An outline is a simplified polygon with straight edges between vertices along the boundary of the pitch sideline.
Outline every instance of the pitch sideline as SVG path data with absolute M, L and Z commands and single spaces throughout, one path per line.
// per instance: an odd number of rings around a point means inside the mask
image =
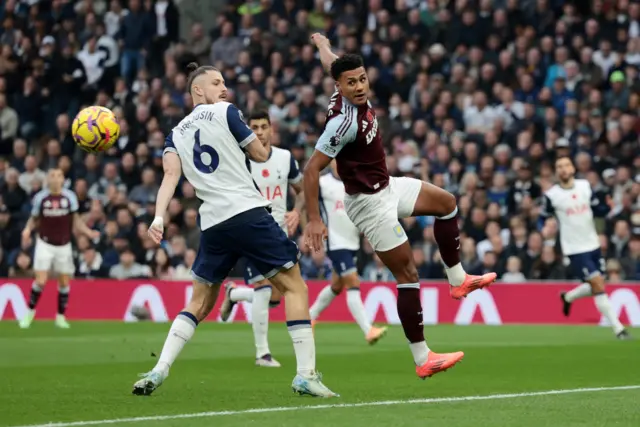
M 368 407 L 377 406 L 391 406 L 398 405 L 448 403 L 488 400 L 498 400 L 541 396 L 614 391 L 635 390 L 640 389 L 640 385 L 630 385 L 626 386 L 600 387 L 553 390 L 534 392 L 470 396 L 433 398 L 377 401 L 355 403 L 333 404 L 310 405 L 283 407 L 258 408 L 230 411 L 214 411 L 184 414 L 165 415 L 84 421 L 68 422 L 55 422 L 44 424 L 33 424 L 13 427 L 77 427 L 107 425 L 122 423 L 135 423 L 149 421 L 161 421 L 181 419 L 203 418 L 225 416 L 296 411 L 301 410 L 313 410 Z

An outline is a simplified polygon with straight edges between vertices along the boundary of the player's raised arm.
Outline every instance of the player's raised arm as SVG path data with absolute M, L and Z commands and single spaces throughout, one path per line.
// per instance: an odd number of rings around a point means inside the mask
M 324 69 L 326 72 L 330 72 L 331 64 L 339 57 L 331 51 L 331 47 L 329 39 L 325 36 L 319 33 L 314 33 L 311 37 L 312 41 L 318 49 L 320 55 L 320 59 Z
M 157 245 L 161 242 L 164 230 L 164 217 L 171 199 L 174 193 L 182 174 L 182 168 L 180 158 L 173 142 L 172 132 L 165 140 L 165 147 L 163 155 L 163 169 L 164 175 L 156 199 L 156 215 L 150 227 L 148 233 Z

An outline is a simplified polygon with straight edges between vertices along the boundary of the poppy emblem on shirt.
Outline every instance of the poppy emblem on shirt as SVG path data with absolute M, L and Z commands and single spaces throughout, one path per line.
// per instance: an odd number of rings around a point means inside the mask
M 576 194 L 572 194 L 572 198 L 575 199 L 577 199 L 577 195 Z
M 270 175 L 269 170 L 267 169 L 263 169 L 262 171 L 262 175 L 264 178 L 268 178 Z
M 373 121 L 373 115 L 371 111 L 369 111 L 371 110 L 367 111 L 366 116 L 367 121 L 369 121 L 369 122 Z

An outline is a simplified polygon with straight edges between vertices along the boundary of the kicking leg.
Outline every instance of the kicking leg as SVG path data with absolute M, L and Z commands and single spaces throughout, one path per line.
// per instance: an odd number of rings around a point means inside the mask
M 310 309 L 310 317 L 312 321 L 315 321 L 325 309 L 329 306 L 336 296 L 337 296 L 342 292 L 343 286 L 339 276 L 334 272 L 332 273 L 331 284 L 325 286 L 319 293 Z
M 581 298 L 593 295 L 592 288 L 592 284 L 585 282 L 576 287 L 570 291 L 561 293 L 561 299 L 563 303 L 563 313 L 566 317 L 570 315 L 571 306 L 574 301 Z
M 591 286 L 595 304 L 598 310 L 610 323 L 614 332 L 619 339 L 628 339 L 630 336 L 618 318 L 613 311 L 608 296 L 605 291 L 605 283 L 604 278 L 601 274 L 592 278 L 589 282 Z
M 24 317 L 20 319 L 19 324 L 20 328 L 26 329 L 30 327 L 35 317 L 37 304 L 41 296 L 45 286 L 48 279 L 48 271 L 36 271 L 34 280 L 32 287 L 28 306 L 28 310 Z
M 420 295 L 420 287 L 418 275 L 413 259 L 413 255 L 407 239 L 401 245 L 389 250 L 376 253 L 393 274 L 397 282 L 398 293 L 397 308 L 404 332 L 409 344 L 416 366 L 416 371 L 419 377 L 426 378 L 451 367 L 463 358 L 464 353 L 460 352 L 445 354 L 438 354 L 431 352 L 425 340 L 423 330 L 423 319 Z
M 70 286 L 70 277 L 65 274 L 60 274 L 58 280 L 58 308 L 56 317 L 55 322 L 56 327 L 64 329 L 68 329 L 70 326 L 66 319 L 65 314 L 67 307 L 69 298 Z
M 272 294 L 272 286 L 268 280 L 263 280 L 254 284 L 253 302 L 251 307 L 252 317 L 252 327 L 254 335 L 254 339 L 256 348 L 256 365 L 266 367 L 281 367 L 280 363 L 273 358 L 270 351 L 268 341 L 269 310 Z
M 181 311 L 175 319 L 171 327 L 156 365 L 150 372 L 143 374 L 142 378 L 133 385 L 133 394 L 140 395 L 149 395 L 162 384 L 169 374 L 170 367 L 176 359 L 186 343 L 191 339 L 199 322 L 205 319 L 215 305 L 220 285 L 210 285 L 194 280 L 192 297 L 186 308 Z
M 450 193 L 436 186 L 423 182 L 422 186 L 414 207 L 413 216 L 431 215 L 436 217 L 434 225 L 434 236 L 439 248 L 440 254 L 444 264 L 448 280 L 451 286 L 451 296 L 456 299 L 464 297 L 475 290 L 488 286 L 495 281 L 498 276 L 494 273 L 489 273 L 482 276 L 473 276 L 466 274 L 461 264 L 459 255 L 460 245 L 460 240 L 458 222 L 458 211 L 455 197 Z
M 292 383 L 293 391 L 301 394 L 308 394 L 316 396 L 329 397 L 338 396 L 322 384 L 320 376 L 316 372 L 315 346 L 309 313 L 308 302 L 308 289 L 301 275 L 299 267 L 296 263 L 292 268 L 278 272 L 275 276 L 270 278 L 271 283 L 284 295 L 287 325 L 293 343 L 297 364 L 297 374 Z

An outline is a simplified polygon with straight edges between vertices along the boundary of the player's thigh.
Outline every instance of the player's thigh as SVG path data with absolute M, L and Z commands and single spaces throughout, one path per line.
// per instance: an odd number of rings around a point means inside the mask
M 43 275 L 46 281 L 47 273 L 52 269 L 55 257 L 54 247 L 39 239 L 36 242 L 34 257 L 34 270 L 38 276 L 42 277 Z
M 214 227 L 203 231 L 201 235 L 199 248 L 194 262 L 192 268 L 192 275 L 194 280 L 209 286 L 218 285 L 222 283 L 239 259 L 239 254 L 234 250 L 232 236 L 228 236 L 228 230 L 219 230 Z
M 59 274 L 59 283 L 68 285 L 69 278 L 73 276 L 75 272 L 75 265 L 73 257 L 73 253 L 71 244 L 69 244 L 54 248 L 53 252 L 54 256 L 53 265 L 53 270 Z
M 375 251 L 388 251 L 398 246 L 407 241 L 407 237 L 403 229 L 398 220 L 398 216 L 397 212 L 398 202 L 397 196 L 388 187 L 377 193 L 368 195 L 362 194 L 355 196 L 350 196 L 345 199 L 345 209 L 349 217 L 354 224 L 365 236 Z
M 244 278 L 245 284 L 249 285 L 253 285 L 255 288 L 257 284 L 267 281 L 257 268 L 250 260 L 245 258 L 244 271 Z
M 571 267 L 575 275 L 583 281 L 595 285 L 594 292 L 600 292 L 605 289 L 599 289 L 604 282 L 604 259 L 601 255 L 600 249 L 595 251 L 571 255 L 567 256 L 569 257 Z
M 237 239 L 236 243 L 243 256 L 251 263 L 264 279 L 269 280 L 282 270 L 289 270 L 297 264 L 299 253 L 297 245 L 292 241 L 288 237 L 276 222 L 271 215 L 267 214 L 260 218 L 242 225 L 242 231 L 246 237 Z
M 413 258 L 412 249 L 407 239 L 404 243 L 388 251 L 375 251 L 381 260 L 394 276 L 396 280 L 399 284 L 410 284 L 417 283 L 419 280 L 417 270 Z
M 443 189 L 432 184 L 410 178 L 398 178 L 395 180 L 407 180 L 418 181 L 420 185 L 412 206 L 411 214 L 400 217 L 411 216 L 422 216 L 426 215 L 430 216 L 443 217 L 450 214 L 455 210 L 457 203 L 454 195 Z M 408 208 L 416 186 L 414 183 L 403 182 L 399 197 L 406 200 L 402 207 Z M 406 194 L 404 197 L 400 194 Z
M 328 250 L 327 255 L 332 263 L 333 270 L 341 277 L 347 276 L 357 272 L 357 269 L 355 261 L 355 252 L 350 250 L 342 249 L 329 251 Z
M 294 266 L 288 269 L 279 270 L 275 275 L 270 278 L 271 283 L 273 284 L 274 288 L 282 292 L 283 294 L 289 292 L 295 292 L 296 294 L 300 294 L 304 293 L 306 295 L 308 292 L 307 286 L 301 274 L 300 269 L 298 264 L 295 264 Z

